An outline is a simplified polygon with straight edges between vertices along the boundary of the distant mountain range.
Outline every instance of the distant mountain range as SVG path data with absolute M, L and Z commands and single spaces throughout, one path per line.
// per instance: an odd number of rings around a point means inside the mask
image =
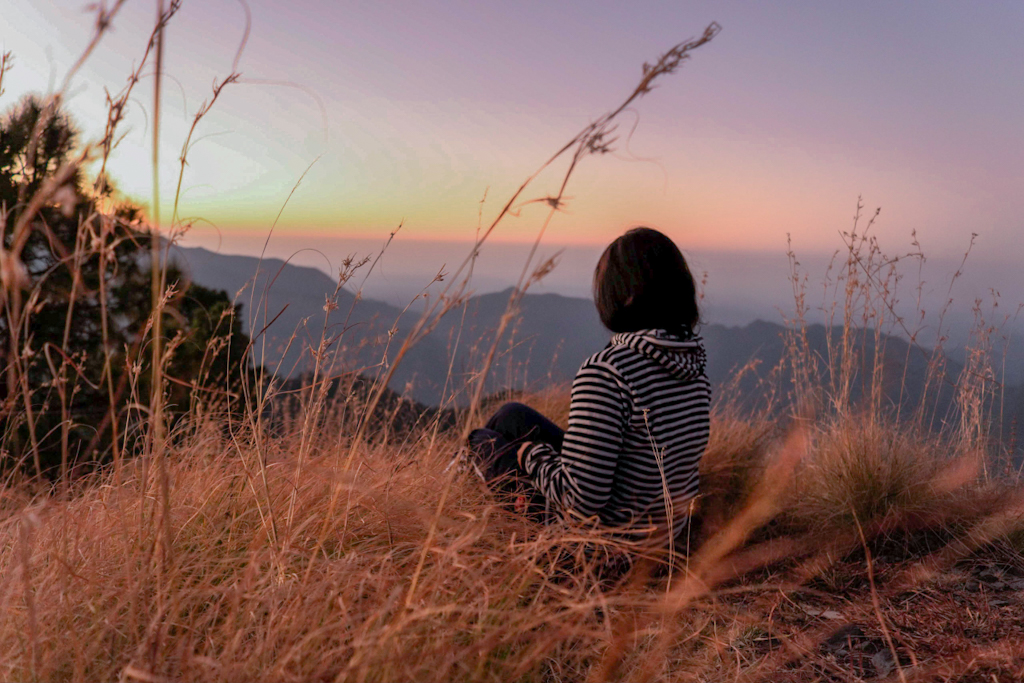
M 418 301 L 406 311 L 383 302 L 358 298 L 345 286 L 336 296 L 337 309 L 326 312 L 325 303 L 334 292 L 337 283 L 318 269 L 287 264 L 281 260 L 219 254 L 200 248 L 175 248 L 174 258 L 196 282 L 210 288 L 225 290 L 243 305 L 246 331 L 259 335 L 255 346 L 256 360 L 278 370 L 279 377 L 293 377 L 312 368 L 311 348 L 316 348 L 324 334 L 335 341 L 328 350 L 344 362 L 335 369 L 357 370 L 371 377 L 385 370 L 424 309 Z M 550 294 L 525 295 L 514 322 L 497 346 L 496 358 L 488 378 L 488 389 L 533 387 L 570 382 L 583 360 L 606 344 L 609 338 L 590 300 Z M 482 366 L 512 290 L 473 297 L 446 315 L 433 331 L 411 349 L 396 370 L 389 387 L 426 405 L 438 405 L 442 399 L 460 404 L 467 400 L 467 386 Z M 728 327 L 710 322 L 700 328 L 708 353 L 708 375 L 720 396 L 728 385 L 731 397 L 744 409 L 751 409 L 775 396 L 778 406 L 787 404 L 794 370 L 785 364 L 787 331 L 781 324 L 757 321 L 741 327 Z M 912 411 L 925 399 L 922 393 L 931 353 L 894 336 L 881 335 L 884 399 L 895 410 Z M 956 419 L 954 382 L 964 368 L 948 358 L 936 392 L 929 395 L 937 421 Z M 829 332 L 823 325 L 808 326 L 807 349 L 818 361 L 818 374 L 828 382 Z M 1024 421 L 1024 390 L 1012 386 L 1003 395 L 1004 432 Z M 862 357 L 871 359 L 876 344 L 873 333 L 855 340 Z M 856 401 L 861 397 L 861 377 L 856 378 L 850 393 Z M 736 377 L 738 369 L 752 368 Z

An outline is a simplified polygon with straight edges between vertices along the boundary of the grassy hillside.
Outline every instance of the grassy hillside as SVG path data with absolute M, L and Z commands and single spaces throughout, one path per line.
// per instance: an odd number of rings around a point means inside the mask
M 1024 497 L 1010 447 L 993 427 L 999 387 L 987 381 L 994 363 L 979 344 L 955 373 L 939 360 L 913 361 L 910 347 L 887 341 L 877 317 L 874 330 L 859 323 L 885 303 L 868 290 L 863 304 L 844 302 L 845 322 L 828 331 L 798 322 L 772 337 L 778 368 L 748 386 L 745 371 L 720 390 L 693 520 L 684 546 L 656 559 L 583 522 L 565 521 L 546 527 L 519 516 L 469 472 L 451 466 L 470 413 L 430 412 L 386 392 L 386 379 L 331 384 L 325 376 L 283 400 L 272 383 L 229 414 L 200 399 L 172 433 L 121 467 L 44 488 L 34 479 L 6 480 L 0 511 L 0 678 L 16 680 L 519 680 L 964 681 L 1021 679 L 1024 668 Z M 896 412 L 889 397 L 917 374 L 942 384 L 951 412 L 939 430 L 929 424 L 935 410 L 925 391 Z M 520 397 L 564 424 L 568 406 L 563 388 Z M 772 381 L 778 400 L 743 404 Z M 743 344 L 742 330 L 724 334 L 714 345 Z M 267 407 L 288 402 L 287 418 L 270 420 Z M 470 393 L 453 373 L 451 387 Z M 310 346 L 323 349 L 329 330 Z M 484 416 L 501 397 L 480 407 Z
M 598 530 L 567 524 L 543 528 L 504 509 L 475 477 L 448 468 L 458 435 L 424 425 L 413 440 L 351 442 L 352 423 L 323 424 L 313 436 L 296 431 L 269 439 L 241 423 L 195 422 L 168 447 L 170 516 L 164 529 L 159 521 L 157 480 L 140 459 L 117 482 L 110 473 L 82 482 L 64 498 L 5 489 L 0 534 L 0 678 L 7 680 L 836 680 L 905 676 L 907 680 L 1018 680 L 1024 668 L 1024 502 L 1016 479 L 984 474 L 970 443 L 957 447 L 859 416 L 838 416 L 788 428 L 769 421 L 745 420 L 718 413 L 702 468 L 701 527 L 692 529 L 690 551 L 665 568 L 641 560 L 624 572 L 620 548 Z M 555 393 L 529 398 L 538 409 L 565 417 L 565 396 Z

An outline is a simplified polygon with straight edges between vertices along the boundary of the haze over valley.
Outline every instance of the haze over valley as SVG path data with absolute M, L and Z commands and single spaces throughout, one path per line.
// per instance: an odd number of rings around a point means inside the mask
M 396 276 L 376 290 L 369 286 L 375 275 L 370 273 L 359 300 L 348 287 L 341 289 L 325 326 L 324 302 L 335 291 L 336 281 L 319 269 L 267 257 L 261 264 L 255 257 L 220 255 L 201 248 L 174 248 L 174 259 L 201 285 L 238 294 L 247 330 L 265 330 L 253 348 L 256 361 L 276 371 L 280 378 L 300 378 L 312 368 L 310 349 L 318 345 L 322 336 L 333 340 L 328 358 L 340 359 L 329 367 L 332 373 L 354 370 L 371 378 L 381 376 L 419 317 L 425 297 L 406 309 L 417 293 L 410 289 L 406 300 L 380 301 L 369 294 L 414 281 L 417 271 L 412 258 L 400 267 L 385 260 L 379 276 L 385 280 L 392 271 Z M 792 316 L 793 302 L 786 302 L 784 288 L 792 289 L 785 273 L 786 258 L 712 256 L 693 256 L 694 264 L 712 263 L 723 282 L 722 289 L 733 293 L 749 307 L 717 305 L 710 297 L 701 331 L 708 353 L 708 375 L 718 396 L 736 401 L 741 410 L 757 410 L 774 401 L 776 410 L 789 404 L 793 369 L 787 363 L 787 329 L 783 315 Z M 610 335 L 601 325 L 591 298 L 553 292 L 560 280 L 547 278 L 522 299 L 516 319 L 497 346 L 498 354 L 488 377 L 488 391 L 537 389 L 568 384 L 583 360 L 606 344 Z M 411 348 L 395 372 L 389 388 L 425 405 L 464 405 L 507 306 L 511 289 L 479 293 L 446 315 L 432 332 Z M 923 395 L 932 350 L 926 345 L 909 346 L 895 327 L 882 336 L 885 398 L 894 409 L 909 412 L 923 400 L 934 402 L 934 428 L 956 419 L 954 387 L 963 371 L 964 347 L 947 340 L 947 362 L 934 395 Z M 1024 388 L 1015 376 L 1022 368 L 1008 364 L 1006 387 L 996 398 L 1004 415 L 1001 430 L 1009 436 L 1015 423 L 1024 423 Z M 481 259 L 477 267 L 484 283 L 498 283 L 523 262 L 511 260 L 526 248 L 498 245 L 491 248 L 507 259 Z M 821 311 L 808 316 L 809 351 L 819 360 L 823 382 L 830 382 L 828 333 Z M 596 258 L 595 250 L 569 249 L 567 261 L 576 269 L 593 269 L 587 259 Z M 870 332 L 856 340 L 865 369 L 874 353 L 874 339 Z M 390 246 L 386 254 L 398 261 L 413 254 Z M 422 260 L 442 254 L 435 244 L 421 252 Z M 947 325 L 968 325 L 951 311 Z M 822 288 L 808 283 L 809 299 Z M 364 280 L 358 273 L 351 281 L 356 288 Z M 820 265 L 801 259 L 802 268 Z M 761 278 L 775 287 L 757 286 Z M 731 311 L 716 319 L 716 310 Z M 781 278 L 767 275 L 782 269 Z M 776 300 L 779 311 L 767 307 Z
M 972 343 L 971 333 L 978 325 L 975 303 L 986 324 L 997 328 L 992 334 L 993 352 L 1008 383 L 1024 382 L 1024 315 L 1017 314 L 1024 297 L 1024 282 L 1011 255 L 1000 258 L 981 242 L 964 261 L 963 253 L 900 259 L 896 310 L 904 317 L 904 325 L 890 325 L 888 332 L 905 339 L 916 331 L 918 343 L 930 348 L 936 344 L 936 330 L 942 329 L 946 354 L 962 362 L 965 347 Z M 758 320 L 781 325 L 796 314 L 790 263 L 784 242 L 774 251 L 683 249 L 696 278 L 703 283 L 703 319 L 706 324 L 741 327 Z M 363 297 L 403 309 L 422 292 L 439 292 L 449 281 L 430 284 L 442 269 L 450 274 L 471 253 L 472 241 L 427 241 L 408 238 L 400 231 L 386 248 L 368 278 L 366 266 L 346 286 L 351 293 L 361 288 Z M 266 255 L 317 270 L 327 276 L 322 286 L 335 277 L 341 261 L 348 256 L 378 256 L 388 239 L 386 234 L 379 240 L 308 236 L 298 239 L 271 236 Z M 592 245 L 540 245 L 533 266 L 549 257 L 557 257 L 557 267 L 540 281 L 530 285 L 529 292 L 590 300 L 593 271 L 603 247 Z M 532 245 L 500 242 L 486 244 L 477 257 L 470 289 L 479 295 L 504 291 L 518 282 Z M 794 245 L 798 273 L 805 277 L 807 322 L 827 324 L 831 303 L 843 294 L 835 290 L 836 275 L 845 255 L 839 253 L 830 272 L 833 253 L 803 253 Z M 231 248 L 258 255 L 266 238 L 229 241 L 220 245 L 208 235 L 188 236 L 185 245 L 201 244 L 229 254 Z M 195 255 L 198 281 L 213 286 L 220 276 L 203 253 L 187 248 L 181 252 Z M 218 286 L 233 294 L 255 271 L 255 260 Z M 912 247 L 890 235 L 885 242 L 893 255 L 909 252 Z

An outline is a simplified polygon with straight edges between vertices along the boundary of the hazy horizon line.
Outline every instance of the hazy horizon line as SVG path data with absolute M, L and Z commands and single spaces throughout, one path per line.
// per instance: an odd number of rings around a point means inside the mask
M 284 231 L 277 229 L 269 239 L 266 233 L 232 234 L 228 240 L 219 235 L 214 239 L 179 239 L 175 244 L 182 248 L 200 248 L 225 255 L 249 256 L 258 254 L 249 249 L 238 251 L 240 241 L 259 243 L 267 242 L 268 257 L 281 258 L 280 256 L 269 256 L 269 251 L 281 252 L 279 241 L 324 240 L 332 242 L 353 242 L 368 246 L 392 248 L 412 244 L 419 244 L 437 247 L 470 247 L 474 242 L 473 238 L 440 237 L 436 238 L 414 237 L 361 235 L 346 235 Z M 682 252 L 742 256 L 787 255 L 791 248 L 796 257 L 827 257 L 846 251 L 845 246 L 829 249 L 782 244 L 777 248 L 749 248 L 742 245 L 710 246 L 680 244 L 676 241 Z M 610 242 L 541 241 L 539 249 L 603 250 Z M 1016 263 L 1020 260 L 1007 254 L 998 256 L 983 253 L 977 246 L 968 254 L 968 263 L 973 260 L 1002 263 Z M 927 246 L 923 252 L 924 259 L 963 259 L 967 250 L 932 248 L 930 254 Z M 529 248 L 536 240 L 522 240 L 495 237 L 486 239 L 482 246 Z M 313 248 L 308 245 L 297 246 L 296 252 Z

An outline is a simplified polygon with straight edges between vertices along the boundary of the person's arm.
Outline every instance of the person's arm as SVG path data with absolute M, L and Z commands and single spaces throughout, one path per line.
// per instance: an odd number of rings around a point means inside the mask
M 630 404 L 623 380 L 611 365 L 590 362 L 581 368 L 573 383 L 568 426 L 560 453 L 546 443 L 534 443 L 522 454 L 522 466 L 538 489 L 549 501 L 587 517 L 595 514 L 607 503 L 629 416 Z

